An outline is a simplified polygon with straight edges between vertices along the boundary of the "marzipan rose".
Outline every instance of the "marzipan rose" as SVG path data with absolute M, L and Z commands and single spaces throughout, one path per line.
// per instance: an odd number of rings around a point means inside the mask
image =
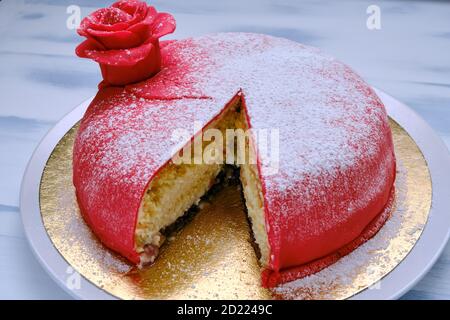
M 157 73 L 161 67 L 161 60 L 159 42 L 159 38 L 174 31 L 176 26 L 173 16 L 167 13 L 160 13 L 153 7 L 139 0 L 127 1 L 116 1 L 111 7 L 99 9 L 83 19 L 78 30 L 79 35 L 88 38 L 76 48 L 76 54 L 81 57 L 92 59 L 99 63 L 104 81 L 102 85 L 112 85 L 119 86 L 141 81 L 150 77 Z

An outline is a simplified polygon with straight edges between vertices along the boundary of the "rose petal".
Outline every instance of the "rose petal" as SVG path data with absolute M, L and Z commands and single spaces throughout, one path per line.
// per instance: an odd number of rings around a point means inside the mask
M 88 16 L 83 19 L 80 25 L 80 30 L 93 29 L 97 30 L 110 31 L 124 30 L 130 26 L 130 21 L 134 18 L 125 12 L 117 8 L 103 8 L 94 12 Z
M 140 38 L 144 40 L 144 41 L 152 36 L 151 28 L 154 21 L 158 14 L 155 8 L 151 6 L 147 8 L 146 16 L 138 23 L 131 25 L 127 30 L 136 34 L 139 35 Z
M 132 33 L 141 39 L 142 43 L 151 37 L 151 25 L 144 23 L 141 22 L 141 23 L 136 24 L 129 27 L 127 30 L 128 31 Z
M 134 15 L 137 11 L 141 10 L 147 6 L 144 2 L 136 0 L 120 0 L 122 1 L 118 1 L 111 5 L 111 7 L 117 8 L 131 15 Z
M 167 13 L 158 13 L 158 14 L 152 26 L 152 37 L 155 38 L 159 38 L 167 34 L 173 33 L 176 27 L 176 23 L 174 17 L 171 15 Z
M 156 9 L 152 6 L 149 6 L 147 9 L 144 20 L 149 23 L 153 22 L 156 17 L 157 17 L 158 13 Z
M 101 43 L 100 43 L 94 39 L 87 39 L 79 45 L 77 46 L 75 51 L 77 56 L 84 58 L 88 58 L 87 53 L 87 52 L 97 50 L 106 50 Z
M 142 39 L 146 39 L 150 36 L 151 26 L 157 14 L 155 9 L 153 7 L 149 7 L 146 13 L 143 15 L 141 20 L 137 21 L 129 26 L 127 30 L 140 35 Z
M 141 23 L 144 23 L 150 25 L 154 22 L 158 14 L 157 10 L 154 7 L 150 6 L 149 6 L 146 11 L 142 20 Z
M 135 23 L 130 25 L 130 26 L 127 30 L 131 31 L 131 32 L 140 34 L 140 35 L 146 39 L 146 38 L 150 37 L 151 33 L 151 26 L 155 20 L 158 14 L 155 8 L 153 7 L 148 7 L 145 14 L 141 20 L 142 21 L 138 21 Z
M 98 30 L 105 31 L 109 31 L 113 32 L 115 31 L 126 30 L 131 24 L 127 22 L 122 22 L 124 23 L 118 23 L 114 25 L 109 25 L 93 24 L 88 28 Z
M 128 25 L 132 25 L 141 22 L 146 16 L 148 7 L 146 3 L 142 2 L 137 2 L 139 3 L 134 6 L 129 6 L 129 3 L 125 1 L 125 3 L 118 3 L 117 7 L 126 12 L 132 16 L 132 18 L 129 22 L 131 23 Z
M 102 50 L 90 49 L 87 43 L 85 47 L 79 48 L 83 51 L 81 57 L 89 58 L 101 64 L 109 65 L 114 66 L 132 66 L 136 64 L 147 57 L 151 51 L 153 46 L 152 42 L 147 42 L 140 46 L 131 49 L 113 50 Z M 90 40 L 84 41 L 86 42 Z M 81 47 L 83 44 L 79 46 Z
M 131 15 L 124 11 L 117 8 L 111 7 L 109 8 L 104 8 L 103 10 L 101 9 L 95 12 L 94 17 L 94 22 L 103 25 L 101 26 L 108 25 L 114 25 L 118 23 L 121 23 L 128 22 L 132 19 L 132 15 Z
M 141 45 L 144 41 L 144 39 L 133 33 L 125 30 L 112 32 L 108 31 L 104 31 L 88 29 L 86 32 L 90 37 L 95 38 L 98 42 L 102 43 L 105 48 L 110 49 L 123 49 L 135 47 Z

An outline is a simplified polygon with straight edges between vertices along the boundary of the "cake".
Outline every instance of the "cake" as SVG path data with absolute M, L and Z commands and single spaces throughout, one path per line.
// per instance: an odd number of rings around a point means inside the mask
M 160 50 L 160 70 L 145 79 L 126 84 L 107 83 L 107 77 L 80 122 L 73 150 L 73 181 L 80 210 L 85 220 L 104 245 L 141 267 L 150 264 L 156 259 L 167 232 L 216 182 L 217 177 L 226 165 L 234 165 L 238 168 L 247 210 L 260 261 L 262 286 L 271 287 L 312 274 L 328 266 L 372 237 L 388 219 L 394 194 L 395 160 L 391 133 L 385 108 L 373 90 L 349 67 L 316 49 L 288 40 L 260 34 L 240 33 L 220 33 L 182 40 L 162 41 L 152 45 Z M 245 161 L 229 160 L 216 152 L 211 154 L 213 161 L 195 161 L 196 151 L 202 155 L 217 140 L 205 139 L 206 131 L 227 136 L 228 132 L 245 132 L 244 139 L 228 141 L 224 153 L 242 148 L 246 151 Z M 276 151 L 274 156 L 262 147 L 265 140 Z M 190 153 L 192 161 L 179 161 Z

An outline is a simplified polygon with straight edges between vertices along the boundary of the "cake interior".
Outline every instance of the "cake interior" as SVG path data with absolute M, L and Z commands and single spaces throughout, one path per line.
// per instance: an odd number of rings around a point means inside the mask
M 171 161 L 152 179 L 144 195 L 139 212 L 135 235 L 136 251 L 140 254 L 141 260 L 140 267 L 154 262 L 172 226 L 186 215 L 190 208 L 198 204 L 202 197 L 215 185 L 220 182 L 218 176 L 230 163 L 226 156 L 227 151 L 235 154 L 233 163 L 238 169 L 248 215 L 262 268 L 268 265 L 269 248 L 265 223 L 264 207 L 260 181 L 256 164 L 250 161 L 250 157 L 255 157 L 255 151 L 253 145 L 248 137 L 243 139 L 232 136 L 236 131 L 247 132 L 248 127 L 245 117 L 245 111 L 240 101 L 237 97 L 222 113 L 219 117 L 202 130 L 205 132 L 209 129 L 216 129 L 220 131 L 225 139 L 222 150 L 223 154 L 222 158 L 215 158 L 219 154 L 214 154 L 215 163 L 185 163 L 177 164 Z M 187 150 L 200 150 L 205 151 L 212 146 L 214 139 L 210 141 L 197 137 L 179 153 L 180 157 Z M 245 161 L 238 161 L 237 153 L 238 147 L 245 151 Z M 199 143 L 200 148 L 195 149 L 193 144 Z

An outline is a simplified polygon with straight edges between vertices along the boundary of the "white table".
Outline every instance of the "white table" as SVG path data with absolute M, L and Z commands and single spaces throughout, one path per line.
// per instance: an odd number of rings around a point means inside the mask
M 178 31 L 168 38 L 180 38 L 221 31 L 246 31 L 266 33 L 287 38 L 322 48 L 351 66 L 371 84 L 387 92 L 415 109 L 434 129 L 450 147 L 450 3 L 441 2 L 371 1 L 309 1 L 283 0 L 210 1 L 206 0 L 184 1 L 151 1 L 161 11 L 171 12 L 177 19 Z M 95 94 L 100 77 L 97 67 L 93 62 L 74 57 L 74 48 L 82 39 L 66 26 L 66 7 L 74 3 L 81 6 L 83 16 L 94 10 L 93 6 L 106 6 L 108 1 L 78 0 L 2 0 L 0 6 L 0 298 L 48 298 L 65 299 L 70 297 L 54 283 L 34 258 L 25 239 L 19 213 L 19 191 L 21 179 L 28 160 L 41 138 L 59 119 L 85 99 Z M 450 245 L 425 278 L 403 298 L 409 299 L 450 299 Z M 370 30 L 366 27 L 367 7 L 373 3 L 381 8 L 381 30 Z

